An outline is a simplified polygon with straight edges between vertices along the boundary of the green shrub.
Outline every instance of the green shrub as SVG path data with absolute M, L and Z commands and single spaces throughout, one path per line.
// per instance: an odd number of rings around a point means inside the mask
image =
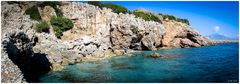
M 185 23 L 189 25 L 189 23 L 188 19 L 178 19 L 178 23 L 179 22 Z
M 47 22 L 45 21 L 41 21 L 40 23 L 36 25 L 36 31 L 39 32 L 47 32 L 48 34 L 49 30 L 49 26 Z
M 168 18 L 170 20 L 174 20 L 178 22 L 186 23 L 186 24 L 190 25 L 189 21 L 187 20 L 189 19 L 184 19 L 178 18 L 172 15 L 169 15 L 165 14 L 167 15 L 159 13 L 159 15 L 160 15 L 164 18 L 162 19 L 167 19 Z
M 57 16 L 62 17 L 63 15 L 62 11 L 58 8 L 54 8 Z
M 134 11 L 133 14 L 137 17 L 141 18 L 147 21 L 153 21 L 160 22 L 159 18 L 156 16 L 150 13 L 146 13 L 139 11 Z
M 21 2 L 15 1 L 7 1 L 8 4 L 19 4 Z
M 61 3 L 57 1 L 43 1 L 45 2 L 40 2 L 39 1 L 38 6 L 42 8 L 46 6 L 50 6 L 54 8 L 55 11 L 57 16 L 63 16 L 63 14 L 61 10 L 57 7 L 57 5 L 61 5 Z
M 130 13 L 130 11 L 126 8 L 122 6 L 115 4 L 110 3 L 106 3 L 104 4 L 99 1 L 88 1 L 87 3 L 92 5 L 97 6 L 100 8 L 103 8 L 104 7 L 112 9 L 112 11 L 115 13 L 119 13 L 117 14 L 122 13 Z
M 31 7 L 26 10 L 25 13 L 26 14 L 30 15 L 30 18 L 34 20 L 40 21 L 41 19 L 41 17 L 39 13 L 38 9 L 39 8 L 35 5 Z
M 170 15 L 162 15 L 163 17 L 163 19 L 167 19 L 168 17 L 169 20 L 173 20 L 177 21 L 177 17 Z
M 104 7 L 112 9 L 112 11 L 119 14 L 120 13 L 128 13 L 129 12 L 128 9 L 122 6 L 114 4 L 108 3 L 104 4 L 103 3 L 103 7 Z
M 88 4 L 95 5 L 93 6 L 98 6 L 100 8 L 104 7 L 103 6 L 103 4 L 99 1 L 88 1 Z
M 55 31 L 55 34 L 57 38 L 60 38 L 63 34 L 63 32 L 68 30 L 72 28 L 74 26 L 73 22 L 69 19 L 66 18 L 53 16 L 50 21 L 54 31 Z
M 39 7 L 43 7 L 48 6 L 54 7 L 61 4 L 59 3 L 61 2 L 55 1 L 42 1 L 44 2 L 39 2 L 38 5 Z

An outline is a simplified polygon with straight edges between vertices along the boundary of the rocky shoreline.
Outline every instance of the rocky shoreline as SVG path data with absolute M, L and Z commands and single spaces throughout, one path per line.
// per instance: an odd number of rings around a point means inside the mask
M 1 82 L 7 83 L 18 82 L 38 82 L 37 78 L 39 75 L 47 73 L 49 71 L 58 71 L 63 69 L 65 65 L 78 63 L 90 60 L 97 60 L 103 58 L 126 54 L 133 51 L 146 50 L 155 50 L 163 48 L 176 48 L 197 47 L 201 46 L 212 45 L 216 43 L 196 32 L 190 25 L 172 20 L 163 20 L 161 16 L 158 17 L 162 22 L 146 21 L 140 18 L 136 18 L 133 14 L 121 14 L 113 13 L 111 9 L 105 8 L 101 9 L 98 7 L 84 3 L 78 2 L 61 2 L 61 5 L 57 6 L 62 12 L 63 16 L 71 20 L 74 24 L 73 28 L 63 33 L 63 35 L 60 39 L 55 36 L 51 25 L 49 33 L 40 33 L 36 32 L 35 27 L 39 22 L 30 18 L 30 16 L 24 13 L 26 9 L 38 3 L 39 2 L 23 2 L 15 3 L 1 2 L 1 21 L 2 25 L 1 38 L 1 59 L 1 71 L 2 77 Z M 42 8 L 37 8 L 43 20 L 49 22 L 52 16 L 56 16 L 56 12 L 52 6 L 46 6 Z M 41 66 L 42 71 L 31 69 L 35 66 Z

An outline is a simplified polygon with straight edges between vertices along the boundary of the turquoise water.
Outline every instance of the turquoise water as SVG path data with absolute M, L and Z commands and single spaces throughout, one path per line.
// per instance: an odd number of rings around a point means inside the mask
M 239 62 L 238 58 L 239 54 L 238 47 L 238 43 L 231 43 L 227 44 L 222 44 L 214 46 L 209 46 L 194 48 L 189 48 L 167 49 L 155 51 L 149 51 L 135 52 L 133 56 L 122 56 L 114 57 L 94 62 L 83 63 L 72 65 L 66 66 L 66 69 L 64 71 L 54 72 L 49 73 L 41 78 L 41 82 L 101 82 L 111 82 L 115 83 L 122 82 L 139 82 L 143 83 L 152 82 L 160 82 L 164 83 L 171 82 L 238 82 L 238 70 Z M 168 58 L 153 58 L 146 56 L 153 52 L 157 52 L 163 55 L 168 56 Z

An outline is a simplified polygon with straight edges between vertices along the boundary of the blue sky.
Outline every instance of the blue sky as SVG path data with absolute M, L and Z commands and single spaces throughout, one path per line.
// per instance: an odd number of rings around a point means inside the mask
M 213 33 L 218 33 L 234 38 L 238 38 L 239 34 L 238 29 L 239 24 L 238 20 L 239 16 L 238 9 L 238 2 L 236 1 L 186 1 L 113 1 L 110 3 L 121 5 L 129 9 L 129 10 L 133 10 L 143 8 L 152 11 L 156 13 L 160 13 L 174 15 L 181 18 L 185 18 L 189 19 L 190 23 L 190 24 L 193 28 L 199 32 L 204 35 L 209 35 Z

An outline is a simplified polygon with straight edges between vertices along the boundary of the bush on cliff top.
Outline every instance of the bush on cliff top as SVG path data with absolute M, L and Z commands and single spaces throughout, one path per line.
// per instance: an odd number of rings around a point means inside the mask
M 141 18 L 147 21 L 153 21 L 160 22 L 160 19 L 156 16 L 150 13 L 145 13 L 141 11 L 133 11 L 133 14 L 137 17 Z
M 103 4 L 99 1 L 88 1 L 88 4 L 95 5 L 93 6 L 98 6 L 100 8 L 104 7 L 103 6 Z
M 185 23 L 189 25 L 191 24 L 189 23 L 188 19 L 184 19 L 178 18 L 172 15 L 164 14 L 159 13 L 159 16 L 160 14 L 163 18 L 164 19 L 173 20 L 179 22 Z
M 47 32 L 48 33 L 49 32 L 49 28 L 50 28 L 47 22 L 45 21 L 41 21 L 40 23 L 36 25 L 36 29 L 34 29 L 38 32 Z
M 105 3 L 107 4 L 103 4 L 103 8 L 104 7 L 112 9 L 112 11 L 119 14 L 120 13 L 128 13 L 128 9 L 122 6 L 110 3 Z
M 26 14 L 30 15 L 30 18 L 34 20 L 40 21 L 41 19 L 40 12 L 39 14 L 38 7 L 35 5 L 31 7 L 26 10 L 25 13 Z
M 50 21 L 54 31 L 57 38 L 60 38 L 63 34 L 63 32 L 68 30 L 72 28 L 74 26 L 73 22 L 69 19 L 66 18 L 53 16 Z
M 176 21 L 180 22 L 185 23 L 189 25 L 190 25 L 189 21 L 187 20 L 189 19 L 179 19 Z
M 159 16 L 160 14 L 163 18 L 164 19 L 175 20 L 176 22 L 178 18 L 172 15 L 164 14 L 159 13 Z
M 96 6 L 99 6 L 97 7 L 102 8 L 104 7 L 112 9 L 112 11 L 115 13 L 119 13 L 117 14 L 122 13 L 126 13 L 133 14 L 137 17 L 141 18 L 147 21 L 152 21 L 161 22 L 161 20 L 155 15 L 151 13 L 147 13 L 140 11 L 132 11 L 132 12 L 130 11 L 126 8 L 122 6 L 110 3 L 104 3 L 106 4 L 99 2 L 101 1 L 88 1 L 88 5 L 89 4 Z M 174 21 L 185 23 L 189 25 L 189 23 L 188 19 L 184 19 L 178 18 L 172 15 L 163 14 L 159 13 L 159 15 L 160 15 L 164 18 L 162 19 L 166 19 L 168 18 L 170 20 L 176 20 Z
M 89 1 L 86 3 L 96 6 L 100 7 L 98 8 L 103 8 L 104 7 L 112 9 L 112 11 L 115 13 L 119 13 L 117 14 L 122 13 L 129 13 L 129 10 L 126 8 L 122 6 L 115 4 L 110 3 L 106 3 L 104 4 L 99 1 Z

